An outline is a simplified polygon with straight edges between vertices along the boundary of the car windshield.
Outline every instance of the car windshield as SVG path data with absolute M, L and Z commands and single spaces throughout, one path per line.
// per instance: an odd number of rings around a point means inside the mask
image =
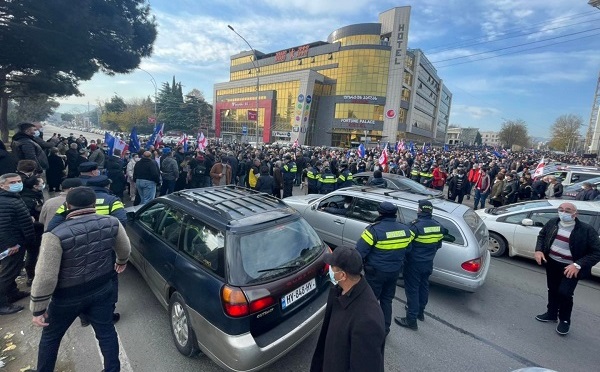
M 540 200 L 540 201 L 520 203 L 512 204 L 495 208 L 491 208 L 486 212 L 493 215 L 499 215 L 507 213 L 515 212 L 537 208 L 541 208 L 550 206 L 550 203 L 548 201 Z
M 398 185 L 400 185 L 404 186 L 400 188 L 404 188 L 411 189 L 413 190 L 422 193 L 427 193 L 429 190 L 424 186 L 416 182 L 411 180 L 404 177 L 393 177 L 394 182 Z
M 564 188 L 564 192 L 577 192 L 581 190 L 584 182 L 588 182 L 596 186 L 600 184 L 600 177 L 595 177 L 597 178 L 592 178 L 588 180 L 580 182 L 578 182 Z
M 315 231 L 304 219 L 297 219 L 259 230 L 234 237 L 235 242 L 231 254 L 229 275 L 230 279 L 230 284 L 239 286 L 250 285 L 275 279 L 296 271 L 304 267 L 315 260 L 323 251 L 324 245 Z

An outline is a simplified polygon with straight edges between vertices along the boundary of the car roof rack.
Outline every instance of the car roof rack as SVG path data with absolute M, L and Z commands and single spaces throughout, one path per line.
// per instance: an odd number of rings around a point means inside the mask
M 200 205 L 213 210 L 229 220 L 234 220 L 278 209 L 289 208 L 280 200 L 271 195 L 242 187 L 231 185 L 217 187 L 194 189 L 188 189 L 177 192 L 173 194 Z

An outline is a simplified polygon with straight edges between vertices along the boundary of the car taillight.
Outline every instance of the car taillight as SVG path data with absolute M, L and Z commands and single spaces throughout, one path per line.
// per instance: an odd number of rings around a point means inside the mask
M 240 317 L 245 316 L 249 314 L 249 307 L 248 302 L 244 294 L 240 288 L 231 287 L 226 285 L 222 288 L 221 295 L 224 309 L 227 315 L 234 317 Z
M 328 273 L 330 265 L 326 263 L 325 263 L 322 269 L 321 274 L 322 275 L 324 275 Z M 331 248 L 327 245 L 325 245 L 327 249 L 327 253 L 332 253 L 332 252 Z
M 479 271 L 481 268 L 481 262 L 482 262 L 481 258 L 478 258 L 473 260 L 467 261 L 461 264 L 462 269 L 466 271 L 475 273 Z
M 248 302 L 244 293 L 240 288 L 225 285 L 222 289 L 221 293 L 224 309 L 227 315 L 234 317 L 243 317 L 263 310 L 275 304 L 275 299 L 270 296 L 260 298 L 249 303 Z

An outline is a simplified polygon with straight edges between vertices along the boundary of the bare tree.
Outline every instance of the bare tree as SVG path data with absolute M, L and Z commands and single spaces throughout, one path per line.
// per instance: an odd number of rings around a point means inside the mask
M 528 145 L 529 139 L 527 125 L 521 118 L 516 120 L 506 120 L 502 125 L 501 129 L 499 133 L 499 138 L 503 146 L 506 146 L 510 148 L 514 145 L 525 147 L 529 146 Z
M 570 114 L 566 114 L 557 118 L 551 128 L 551 133 L 552 137 L 549 146 L 552 150 L 567 151 L 576 147 L 580 133 L 579 132 L 583 124 L 583 120 L 580 115 Z

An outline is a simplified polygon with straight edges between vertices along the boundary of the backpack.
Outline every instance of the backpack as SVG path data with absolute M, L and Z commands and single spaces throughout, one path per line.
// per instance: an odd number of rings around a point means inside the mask
M 203 176 L 206 175 L 206 167 L 204 163 L 199 163 L 193 170 L 193 175 L 199 176 Z

